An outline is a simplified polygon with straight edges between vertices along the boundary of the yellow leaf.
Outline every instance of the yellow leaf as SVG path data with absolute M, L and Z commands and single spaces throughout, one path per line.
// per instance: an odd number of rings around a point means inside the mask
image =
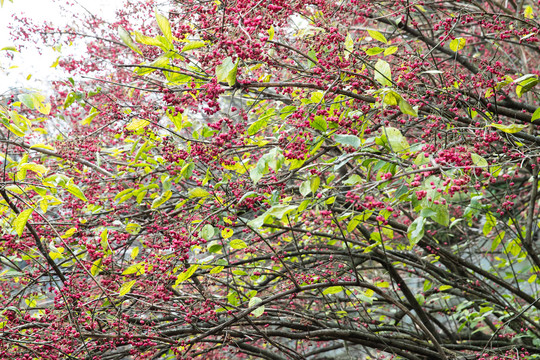
M 147 120 L 135 118 L 126 126 L 127 131 L 128 130 L 133 131 L 141 129 L 147 126 L 150 122 Z
M 267 31 L 269 35 L 268 41 L 272 41 L 273 37 L 274 37 L 275 31 L 273 25 L 271 25 L 271 26 Z
M 18 235 L 21 236 L 25 226 L 26 226 L 28 220 L 34 209 L 26 209 L 20 213 L 14 221 L 12 225 Z
M 138 256 L 139 252 L 139 247 L 134 247 L 131 252 L 131 258 L 134 259 Z
M 228 239 L 228 238 L 232 237 L 233 233 L 233 230 L 229 228 L 226 228 L 221 231 L 221 235 L 224 239 Z
M 145 273 L 145 262 L 142 262 L 135 264 L 128 267 L 122 272 L 122 275 L 128 275 L 132 274 L 141 275 Z
M 44 144 L 35 144 L 30 147 L 31 149 L 34 148 L 39 148 L 55 151 L 55 148 L 50 145 Z
M 456 38 L 451 41 L 449 46 L 452 51 L 457 52 L 465 47 L 466 43 L 466 40 L 463 38 Z
M 101 266 L 102 258 L 100 258 L 93 262 L 93 263 L 90 271 L 92 276 L 96 276 L 99 272 L 101 268 Z
M 534 19 L 534 14 L 533 10 L 530 5 L 527 5 L 524 10 L 524 14 L 523 14 L 525 18 L 530 19 Z
M 48 206 L 48 201 L 45 199 L 43 199 L 39 202 L 40 208 L 43 214 L 45 214 L 47 212 Z
M 217 266 L 213 268 L 210 272 L 210 274 L 216 274 L 221 272 L 224 268 L 224 266 Z
M 194 188 L 189 191 L 189 196 L 190 198 L 199 197 L 206 197 L 210 195 L 207 191 L 199 187 L 195 188 Z
M 126 295 L 136 283 L 136 280 L 132 280 L 123 284 L 122 285 L 119 290 L 119 295 L 122 296 Z
M 198 268 L 200 266 L 197 264 L 193 264 L 195 265 L 191 265 L 186 271 L 182 273 L 178 276 L 176 281 L 174 287 L 177 287 L 180 283 L 185 281 L 189 279 L 194 273 Z
M 72 236 L 77 230 L 76 228 L 71 228 L 65 232 L 64 235 L 61 236 L 61 238 L 68 238 Z
M 381 33 L 375 30 L 368 30 L 369 35 L 374 39 L 381 42 L 386 43 L 388 42 L 384 35 Z
M 243 240 L 239 239 L 235 239 L 231 241 L 229 245 L 230 245 L 231 248 L 236 249 L 242 249 L 247 247 L 247 245 Z
M 39 164 L 31 163 L 26 163 L 19 166 L 19 170 L 30 170 L 40 175 L 40 176 L 48 172 L 48 169 L 44 166 Z
M 158 25 L 163 34 L 171 43 L 173 42 L 173 38 L 170 24 L 167 18 L 156 11 L 155 14 Z

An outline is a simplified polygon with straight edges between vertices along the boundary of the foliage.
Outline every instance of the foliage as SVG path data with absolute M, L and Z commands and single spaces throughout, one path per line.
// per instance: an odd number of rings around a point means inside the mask
M 431 2 L 389 1 L 207 1 L 175 0 L 164 8 L 149 2 L 129 2 L 112 25 L 92 16 L 77 19 L 77 27 L 62 29 L 34 25 L 22 18 L 14 33 L 22 47 L 27 33 L 38 34 L 51 46 L 86 45 L 87 52 L 80 58 L 61 58 L 57 63 L 72 77 L 54 84 L 55 93 L 49 100 L 35 91 L 11 98 L 1 111 L 2 176 L 0 209 L 2 262 L 0 355 L 12 359 L 192 359 L 311 359 L 338 358 L 467 359 L 538 358 L 540 345 L 538 225 L 539 94 L 538 89 L 540 7 L 531 1 L 461 1 Z

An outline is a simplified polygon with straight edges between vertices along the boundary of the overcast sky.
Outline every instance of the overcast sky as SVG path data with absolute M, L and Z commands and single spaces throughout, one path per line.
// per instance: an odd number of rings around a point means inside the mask
M 40 55 L 35 51 L 26 50 L 17 55 L 15 61 L 11 62 L 0 56 L 0 95 L 11 87 L 46 88 L 46 83 L 54 75 L 54 71 L 50 67 L 54 62 L 59 54 L 49 50 Z M 59 16 L 59 8 L 53 0 L 13 0 L 13 4 L 9 0 L 5 0 L 4 5 L 0 10 L 0 49 L 14 44 L 10 40 L 8 26 L 12 19 L 12 14 L 23 14 L 28 18 L 40 21 L 46 21 L 55 24 L 66 24 L 69 20 Z M 93 13 L 99 14 L 107 19 L 111 19 L 116 9 L 121 6 L 123 0 L 78 0 L 74 2 L 83 6 Z M 79 6 L 75 5 L 74 10 L 80 12 L 85 11 Z M 14 69 L 7 69 L 14 64 L 19 66 Z M 30 80 L 25 79 L 31 74 Z

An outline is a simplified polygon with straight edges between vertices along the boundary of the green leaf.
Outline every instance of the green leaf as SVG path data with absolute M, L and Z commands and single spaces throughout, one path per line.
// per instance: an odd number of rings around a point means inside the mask
M 471 153 L 471 158 L 474 165 L 480 167 L 487 167 L 488 165 L 488 163 L 486 159 L 485 159 L 481 156 L 474 153 Z
M 334 135 L 334 140 L 338 143 L 346 146 L 350 146 L 355 148 L 359 148 L 361 145 L 361 139 L 354 135 L 345 135 L 338 134 Z
M 197 264 L 193 264 L 195 265 L 191 265 L 186 271 L 182 273 L 178 276 L 174 286 L 175 288 L 181 283 L 189 279 L 195 272 L 198 269 L 199 265 Z
M 511 81 L 514 83 L 518 83 L 518 84 L 523 82 L 527 80 L 533 79 L 537 79 L 538 77 L 538 75 L 532 74 L 526 74 L 514 80 Z M 506 80 L 508 80 L 507 78 Z
M 88 200 L 85 196 L 81 189 L 76 185 L 72 183 L 69 183 L 65 188 L 69 193 L 83 201 L 87 202 Z
M 159 42 L 160 43 L 159 47 L 165 52 L 174 51 L 174 46 L 171 41 L 167 38 L 161 35 L 157 35 L 156 38 Z
M 450 220 L 449 211 L 447 206 L 445 205 L 439 204 L 441 205 L 433 205 L 433 209 L 435 209 L 435 215 L 431 216 L 430 218 L 432 219 L 436 222 L 444 226 L 449 226 Z
M 18 214 L 17 218 L 14 220 L 12 225 L 14 229 L 19 236 L 21 236 L 25 227 L 30 216 L 34 210 L 35 209 L 26 209 Z
M 516 94 L 520 97 L 525 93 L 531 90 L 534 86 L 538 84 L 539 80 L 538 76 L 534 74 L 527 74 L 523 76 L 513 81 L 513 82 L 518 84 L 516 87 Z
M 400 98 L 399 103 L 398 102 L 400 110 L 402 113 L 417 117 L 418 115 L 417 111 L 405 100 L 402 98 Z
M 391 127 L 383 127 L 382 137 L 393 151 L 397 153 L 404 151 L 408 151 L 410 147 L 406 139 L 401 133 L 398 129 Z
M 184 52 L 196 49 L 201 48 L 206 46 L 206 43 L 203 41 L 192 41 L 194 42 L 190 42 L 183 47 L 181 51 L 182 52 Z
M 484 223 L 482 231 L 484 236 L 487 236 L 497 224 L 497 219 L 493 216 L 491 212 L 487 212 L 486 215 L 486 222 Z
M 208 241 L 209 240 L 214 236 L 215 232 L 215 231 L 214 227 L 210 224 L 205 224 L 201 230 L 201 234 L 202 238 Z
M 188 179 L 192 176 L 195 165 L 192 163 L 187 163 L 187 164 L 183 166 L 181 172 L 181 176 L 186 179 Z
M 267 126 L 267 119 L 265 118 L 261 118 L 259 119 L 249 126 L 248 131 L 248 135 L 252 136 L 253 135 L 254 135 L 263 128 Z
M 170 199 L 172 195 L 172 191 L 170 190 L 168 190 L 155 199 L 154 200 L 151 206 L 152 209 L 156 209 Z
M 149 37 L 139 32 L 135 31 L 134 33 L 135 37 L 135 41 L 141 44 L 155 46 L 160 47 L 163 45 L 162 44 L 159 40 L 155 38 Z
M 166 17 L 157 12 L 157 9 L 155 12 L 156 19 L 159 27 L 161 31 L 167 40 L 171 43 L 172 43 L 174 39 L 173 38 L 169 21 Z
M 210 193 L 202 188 L 198 187 L 196 188 L 194 188 L 190 189 L 188 193 L 190 198 L 202 198 L 206 197 L 210 195 Z
M 63 105 L 63 108 L 66 109 L 72 104 L 73 104 L 77 97 L 75 93 L 73 92 L 71 92 L 67 94 L 65 101 Z
M 242 249 L 247 247 L 247 245 L 243 240 L 239 239 L 233 239 L 229 244 L 231 248 L 236 249 Z
M 121 39 L 124 43 L 126 45 L 131 49 L 137 53 L 141 55 L 143 55 L 142 51 L 140 50 L 131 37 L 129 33 L 124 27 L 120 26 L 118 28 L 118 32 Z
M 20 101 L 27 107 L 34 110 L 35 106 L 34 98 L 33 94 L 21 94 L 17 96 L 19 100 Z
M 504 132 L 509 133 L 516 133 L 522 130 L 528 126 L 528 125 L 523 124 L 523 125 L 518 124 L 504 125 L 495 123 L 491 123 L 493 124 L 488 125 L 494 127 Z M 538 110 L 534 112 L 536 113 Z M 540 114 L 539 112 L 539 116 L 540 118 Z
M 392 78 L 390 66 L 386 61 L 379 59 L 375 65 L 375 71 L 374 76 L 376 81 L 378 81 L 381 85 L 386 86 L 392 86 Z
M 51 109 L 51 104 L 44 104 L 45 96 L 38 93 L 29 93 L 23 94 L 18 95 L 18 99 L 26 106 L 31 109 L 36 109 L 43 114 L 48 115 Z M 22 116 L 15 114 L 14 119 L 20 118 Z
M 258 307 L 250 313 L 252 314 L 256 317 L 260 317 L 263 314 L 265 309 L 264 305 Z M 263 300 L 258 297 L 252 297 L 250 300 L 248 305 L 250 308 L 255 306 L 262 302 L 262 301 Z
M 80 123 L 82 125 L 89 125 L 94 118 L 100 113 L 94 109 L 96 108 L 92 108 L 92 110 L 88 116 L 83 119 Z
M 132 280 L 121 285 L 120 289 L 119 290 L 119 295 L 122 296 L 123 296 L 130 292 L 130 291 L 135 284 L 136 282 L 136 280 Z
M 502 231 L 497 234 L 497 235 L 493 240 L 491 247 L 491 251 L 494 252 L 498 247 L 505 235 L 505 231 Z
M 377 47 L 373 47 L 365 50 L 366 55 L 370 56 L 374 56 L 379 54 L 386 50 L 383 48 Z
M 314 118 L 311 122 L 311 126 L 313 129 L 318 130 L 324 133 L 326 133 L 327 129 L 327 123 L 325 119 L 321 116 L 316 115 Z
M 207 248 L 208 252 L 213 253 L 218 253 L 223 247 L 220 243 L 216 241 L 211 241 L 213 242 L 208 243 Z
M 233 306 L 238 306 L 240 302 L 239 299 L 238 293 L 235 291 L 230 291 L 227 297 L 228 302 Z
M 280 220 L 282 220 L 284 216 L 289 214 L 298 208 L 294 205 L 275 205 L 270 208 L 265 214 L 267 215 L 265 216 L 272 216 Z
M 419 215 L 423 217 L 432 217 L 437 215 L 437 212 L 434 210 L 430 208 L 425 208 L 420 211 Z
M 322 293 L 325 295 L 329 295 L 336 294 L 343 291 L 343 287 L 341 286 L 333 286 L 326 288 Z
M 439 287 L 439 291 L 443 291 L 447 290 L 452 289 L 452 286 L 448 285 L 443 285 Z
M 538 119 L 540 118 L 540 107 L 536 109 L 532 116 L 531 121 L 532 122 L 533 122 Z
M 274 148 L 259 159 L 255 167 L 250 170 L 250 177 L 255 184 L 262 178 L 264 174 L 268 172 L 268 168 L 273 169 L 276 173 L 280 169 L 285 159 L 280 148 Z
M 369 219 L 373 212 L 374 211 L 367 211 L 357 215 L 350 220 L 347 226 L 347 230 L 349 233 L 353 231 L 360 223 Z
M 310 199 L 307 199 L 303 201 L 302 202 L 298 208 L 298 212 L 300 213 L 307 209 L 308 205 L 312 204 Z
M 130 223 L 126 225 L 126 231 L 130 234 L 135 235 L 133 234 L 138 234 L 141 230 L 141 225 L 140 225 L 136 223 Z
M 364 177 L 363 179 L 360 175 L 354 174 L 347 179 L 348 180 L 343 181 L 343 184 L 348 185 L 355 185 L 360 183 L 364 181 Z
M 423 238 L 424 234 L 424 226 L 426 222 L 426 218 L 419 216 L 415 221 L 409 225 L 407 233 L 408 235 L 409 241 L 411 246 L 413 246 L 417 243 Z
M 156 68 L 167 69 L 170 62 L 171 58 L 168 54 L 172 53 L 170 51 L 161 55 L 157 58 L 149 63 L 147 62 L 142 62 L 140 67 L 135 68 L 134 72 L 139 75 L 142 76 L 149 74 L 157 70 Z M 169 78 L 171 72 L 163 71 L 166 77 Z
M 263 155 L 258 161 L 255 167 L 250 170 L 250 177 L 255 184 L 261 179 L 268 170 L 267 160 L 266 160 Z
M 311 181 L 309 180 L 307 180 L 301 183 L 299 190 L 302 196 L 305 197 L 311 193 Z
M 388 42 L 384 35 L 381 33 L 375 30 L 368 30 L 368 34 L 374 39 L 378 41 L 382 42 L 386 44 Z
M 387 48 L 386 48 L 383 55 L 386 56 L 388 56 L 395 53 L 398 49 L 398 47 L 396 46 L 391 46 Z
M 466 40 L 465 39 L 460 37 L 460 38 L 453 39 L 450 43 L 449 46 L 452 51 L 457 52 L 464 48 L 466 44 Z
M 312 193 L 315 194 L 318 189 L 320 185 L 320 177 L 318 176 L 316 176 L 311 179 L 311 181 L 310 188 Z
M 283 119 L 287 118 L 290 115 L 294 113 L 297 109 L 297 107 L 296 106 L 288 105 L 290 106 L 286 106 L 280 110 L 280 117 Z
M 347 226 L 347 230 L 349 233 L 355 230 L 358 225 L 362 221 L 362 217 L 360 216 L 354 216 L 349 222 Z
M 216 77 L 219 82 L 227 82 L 229 86 L 233 86 L 236 82 L 236 76 L 237 72 L 238 62 L 233 63 L 231 57 L 226 57 L 220 65 L 216 66 Z
M 311 93 L 311 97 L 310 98 L 312 103 L 319 103 L 323 102 L 324 94 L 324 93 L 320 91 L 316 91 L 316 92 Z

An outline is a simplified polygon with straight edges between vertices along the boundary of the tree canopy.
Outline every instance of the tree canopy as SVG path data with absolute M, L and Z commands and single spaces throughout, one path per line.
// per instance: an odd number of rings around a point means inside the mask
M 54 83 L 50 98 L 33 89 L 6 99 L 0 109 L 0 153 L 2 169 L 0 184 L 0 357 L 8 359 L 462 359 L 540 359 L 540 279 L 538 188 L 540 145 L 539 51 L 540 6 L 534 1 L 288 0 L 173 0 L 166 4 L 132 0 L 118 13 L 115 22 L 104 21 L 98 14 L 74 15 L 72 25 L 61 29 L 20 18 L 12 30 L 17 48 L 4 48 L 4 53 L 43 43 L 60 51 L 71 45 L 86 49 L 78 56 L 60 57 L 52 66 L 62 68 L 66 77 Z

